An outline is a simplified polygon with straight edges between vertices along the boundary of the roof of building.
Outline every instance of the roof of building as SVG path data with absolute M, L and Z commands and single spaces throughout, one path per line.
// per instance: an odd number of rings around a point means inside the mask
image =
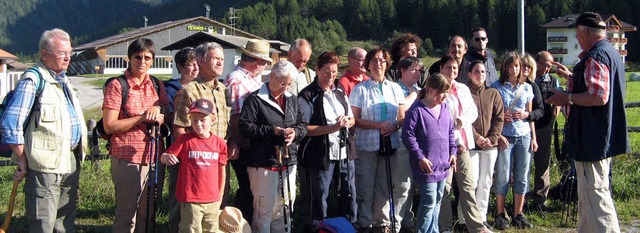
M 161 31 L 172 28 L 191 23 L 195 21 L 203 21 L 212 25 L 234 31 L 236 35 L 239 35 L 251 38 L 263 39 L 263 38 L 245 31 L 233 28 L 230 26 L 201 16 L 198 17 L 174 21 L 169 21 L 162 23 L 139 28 L 125 33 L 111 36 L 74 47 L 74 51 L 92 49 L 96 50 L 105 48 L 110 46 L 142 37 Z
M 8 67 L 9 65 L 9 70 L 25 70 L 30 68 L 34 66 L 34 64 L 28 64 L 22 63 L 18 61 L 14 60 L 15 61 L 11 61 L 7 62 Z
M 4 50 L 0 49 L 0 59 L 8 59 L 6 60 L 10 59 L 14 60 L 19 59 L 14 55 L 12 54 L 7 52 Z
M 182 39 L 166 46 L 160 49 L 165 50 L 176 50 L 181 49 L 185 47 L 194 47 L 199 45 L 205 42 L 214 42 L 218 43 L 225 48 L 237 48 L 244 47 L 249 39 L 253 39 L 247 37 L 227 35 L 217 33 L 199 32 Z M 271 52 L 285 52 L 289 50 L 290 45 L 281 41 L 275 40 L 267 40 L 270 44 L 271 48 Z
M 569 28 L 569 25 L 573 24 L 576 20 L 580 14 L 570 14 L 554 19 L 553 20 L 541 26 L 544 28 Z M 612 22 L 616 24 L 621 26 L 624 31 L 635 31 L 637 30 L 636 26 L 630 24 L 620 20 L 614 15 L 601 15 L 601 16 L 605 22 Z

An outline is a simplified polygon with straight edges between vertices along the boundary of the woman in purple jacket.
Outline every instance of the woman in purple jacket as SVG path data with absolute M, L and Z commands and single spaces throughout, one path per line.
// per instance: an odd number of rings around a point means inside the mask
M 449 113 L 447 105 L 442 104 L 451 85 L 443 75 L 436 73 L 427 80 L 426 87 L 421 90 L 419 97 L 420 101 L 415 101 L 406 113 L 402 133 L 402 140 L 410 154 L 410 164 L 415 184 L 421 195 L 417 216 L 416 227 L 419 233 L 428 232 L 438 232 L 438 216 L 446 178 L 450 168 L 455 168 L 457 149 L 454 136 L 454 124 Z

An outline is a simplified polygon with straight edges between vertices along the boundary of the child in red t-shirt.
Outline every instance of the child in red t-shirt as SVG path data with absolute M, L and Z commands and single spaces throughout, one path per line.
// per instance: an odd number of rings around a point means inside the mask
M 225 140 L 209 132 L 216 115 L 213 112 L 213 103 L 206 99 L 199 99 L 192 103 L 189 113 L 191 120 L 192 131 L 179 136 L 175 142 L 161 155 L 161 162 L 170 165 L 180 164 L 176 192 L 176 199 L 180 204 L 180 212 L 181 220 L 179 226 L 180 232 L 189 232 L 193 230 L 197 232 L 218 232 L 218 219 L 225 182 L 225 168 L 227 161 L 227 148 Z

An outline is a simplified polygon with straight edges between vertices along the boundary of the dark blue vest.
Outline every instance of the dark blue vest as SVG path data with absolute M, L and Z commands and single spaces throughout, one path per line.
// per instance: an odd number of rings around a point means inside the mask
M 591 107 L 585 106 L 572 105 L 565 129 L 565 138 L 564 145 L 565 153 L 577 161 L 593 162 L 629 152 L 630 148 L 624 107 L 625 85 L 625 75 L 624 66 L 620 54 L 607 40 L 603 39 L 595 43 L 574 68 L 572 78 L 573 84 L 572 93 L 583 93 L 587 91 L 584 74 L 586 60 L 592 58 L 608 67 L 610 71 L 609 85 L 610 85 L 608 102 L 604 105 Z

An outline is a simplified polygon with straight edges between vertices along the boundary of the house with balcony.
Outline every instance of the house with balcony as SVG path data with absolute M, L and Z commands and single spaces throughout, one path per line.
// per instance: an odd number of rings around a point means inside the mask
M 553 19 L 553 20 L 541 26 L 546 29 L 547 46 L 547 51 L 551 53 L 556 61 L 566 65 L 575 65 L 579 60 L 578 56 L 582 51 L 575 36 L 575 29 L 568 26 L 575 22 L 579 15 L 580 14 L 570 14 L 565 16 Z M 607 38 L 612 45 L 618 50 L 624 62 L 627 55 L 626 45 L 628 41 L 624 33 L 637 31 L 636 26 L 630 24 L 620 20 L 614 15 L 601 15 L 607 26 Z

